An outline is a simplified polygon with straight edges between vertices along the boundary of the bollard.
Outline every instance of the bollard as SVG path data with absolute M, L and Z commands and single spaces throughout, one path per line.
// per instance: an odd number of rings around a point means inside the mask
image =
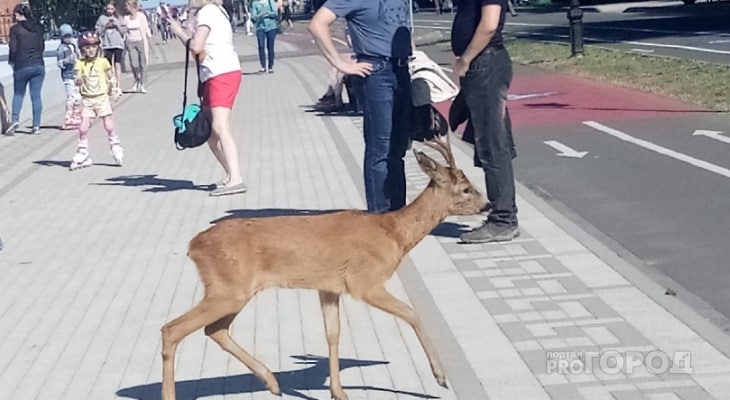
M 583 13 L 579 6 L 579 0 L 571 0 L 570 8 L 567 14 L 570 28 L 571 50 L 571 56 L 579 56 L 583 54 L 583 28 L 582 21 Z

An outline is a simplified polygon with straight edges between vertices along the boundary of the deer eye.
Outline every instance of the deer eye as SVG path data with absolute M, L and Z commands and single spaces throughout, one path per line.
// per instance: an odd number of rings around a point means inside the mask
M 466 194 L 471 194 L 473 191 L 471 187 L 467 187 L 463 189 L 463 193 Z

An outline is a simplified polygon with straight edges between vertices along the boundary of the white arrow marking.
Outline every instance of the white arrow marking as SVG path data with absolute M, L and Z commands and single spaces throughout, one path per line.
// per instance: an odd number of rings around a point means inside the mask
M 532 93 L 516 95 L 517 94 L 512 94 L 508 95 L 508 100 L 514 101 L 516 100 L 520 100 L 536 98 L 553 96 L 559 94 L 556 92 L 545 92 L 541 93 Z
M 663 155 L 668 156 L 725 177 L 730 178 L 730 170 L 708 162 L 675 151 L 641 139 L 636 138 L 617 130 L 593 121 L 584 121 L 583 124 L 627 142 L 635 144 L 639 146 L 656 152 Z
M 586 151 L 580 152 L 573 149 L 557 141 L 552 140 L 548 141 L 543 142 L 549 146 L 560 152 L 555 154 L 562 157 L 577 158 L 581 158 L 585 156 L 588 152 Z
M 727 137 L 722 135 L 723 131 L 701 130 L 695 130 L 693 134 L 693 136 L 706 136 L 719 141 L 730 144 L 730 137 Z

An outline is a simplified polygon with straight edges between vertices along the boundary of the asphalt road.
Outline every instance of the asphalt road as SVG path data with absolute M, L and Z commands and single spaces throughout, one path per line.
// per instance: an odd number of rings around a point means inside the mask
M 730 64 L 730 2 L 712 2 L 688 6 L 671 3 L 667 6 L 641 6 L 616 8 L 617 12 L 592 12 L 596 8 L 586 7 L 583 15 L 584 36 L 586 43 L 599 43 L 606 46 L 644 53 L 650 53 L 683 58 L 697 59 L 715 63 Z M 505 33 L 515 36 L 543 40 L 569 42 L 569 27 L 565 10 L 554 12 L 540 12 L 525 9 L 521 11 L 517 17 L 507 17 Z M 417 31 L 440 31 L 448 38 L 453 14 L 436 15 L 430 12 L 415 13 L 414 22 Z M 668 3 L 655 2 L 655 5 Z
M 676 102 L 602 86 L 591 86 L 588 81 L 578 82 L 516 66 L 516 76 L 510 91 L 511 99 L 509 103 L 518 155 L 515 166 L 517 180 L 538 195 L 548 200 L 561 212 L 582 226 L 617 253 L 637 266 L 730 333 L 730 249 L 728 238 L 730 223 L 730 121 L 728 115 L 709 112 Z M 447 66 L 454 60 L 447 43 L 424 48 L 434 60 Z

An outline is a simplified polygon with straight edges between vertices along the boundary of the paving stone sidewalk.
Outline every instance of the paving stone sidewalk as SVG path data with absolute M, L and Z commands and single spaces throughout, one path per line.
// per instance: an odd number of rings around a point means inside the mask
M 150 78 L 149 95 L 133 97 L 117 106 L 115 120 L 127 155 L 124 167 L 114 167 L 101 126 L 93 127 L 90 147 L 96 166 L 71 173 L 66 168 L 75 148 L 75 134 L 49 135 L 8 170 L 0 171 L 0 236 L 5 244 L 0 260 L 0 399 L 160 399 L 160 326 L 190 309 L 203 295 L 195 267 L 186 256 L 187 243 L 193 235 L 221 218 L 305 213 L 315 210 L 364 207 L 360 162 L 364 151 L 359 117 L 323 116 L 308 110 L 325 89 L 326 67 L 320 56 L 279 59 L 276 74 L 245 75 L 233 115 L 244 175 L 250 189 L 247 194 L 218 198 L 208 197 L 209 185 L 223 176 L 205 147 L 179 152 L 173 147 L 171 117 L 178 113 L 182 69 L 156 70 Z M 730 359 L 700 335 L 704 330 L 685 324 L 636 285 L 623 266 L 523 187 L 518 188 L 522 237 L 506 244 L 466 245 L 457 243 L 458 233 L 480 222 L 477 217 L 450 218 L 414 249 L 389 286 L 393 293 L 413 304 L 433 336 L 445 364 L 452 389 L 438 388 L 411 327 L 384 313 L 348 299 L 343 300 L 341 350 L 342 380 L 351 399 L 556 399 L 677 400 L 730 399 Z M 276 373 L 287 399 L 328 399 L 327 350 L 317 294 L 309 291 L 269 290 L 258 295 L 233 322 L 233 337 Z M 273 399 L 253 375 L 198 331 L 183 342 L 177 352 L 178 399 Z M 413 199 L 427 183 L 410 153 L 407 160 L 408 196 Z M 471 167 L 469 149 L 454 142 L 456 160 L 474 183 L 484 188 L 480 170 Z M 256 70 L 258 64 L 245 62 L 243 71 Z

